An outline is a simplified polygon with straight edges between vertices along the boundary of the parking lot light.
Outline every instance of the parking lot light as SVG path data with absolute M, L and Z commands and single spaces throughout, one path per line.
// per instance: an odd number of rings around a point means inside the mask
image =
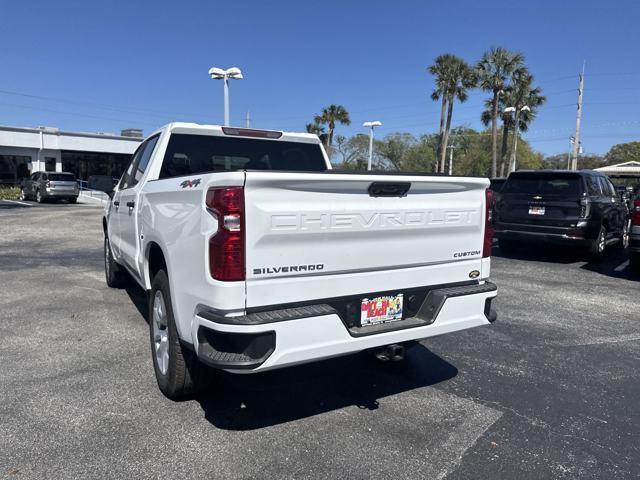
M 219 79 L 223 80 L 224 86 L 224 126 L 229 126 L 229 103 L 228 80 L 230 79 L 243 80 L 243 75 L 241 71 L 238 67 L 232 67 L 226 70 L 216 67 L 212 67 L 208 72 L 212 79 Z
M 379 121 L 368 121 L 363 123 L 363 127 L 367 127 L 370 128 L 369 149 L 369 153 L 367 170 L 371 171 L 372 167 L 372 160 L 373 146 L 373 142 L 374 128 L 383 124 Z

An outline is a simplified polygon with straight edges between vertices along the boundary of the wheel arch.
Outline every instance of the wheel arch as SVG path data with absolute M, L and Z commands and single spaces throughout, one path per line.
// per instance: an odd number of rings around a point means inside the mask
M 147 245 L 145 250 L 144 275 L 145 285 L 147 289 L 150 289 L 154 277 L 158 271 L 163 269 L 168 272 L 168 266 L 165 254 L 161 246 L 156 241 L 150 241 Z

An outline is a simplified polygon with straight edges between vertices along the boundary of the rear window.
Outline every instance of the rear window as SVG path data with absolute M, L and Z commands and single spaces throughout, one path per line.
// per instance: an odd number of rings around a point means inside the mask
M 512 174 L 502 189 L 501 193 L 518 193 L 536 195 L 572 195 L 579 196 L 582 192 L 580 176 L 556 175 L 514 175 Z
M 72 182 L 76 181 L 75 177 L 73 174 L 63 173 L 49 173 L 48 175 L 48 179 L 52 181 L 63 181 Z
M 220 171 L 247 170 L 269 170 L 319 172 L 326 171 L 326 164 L 319 145 L 281 141 L 241 138 L 234 138 L 206 135 L 172 134 L 164 157 L 159 179 Z

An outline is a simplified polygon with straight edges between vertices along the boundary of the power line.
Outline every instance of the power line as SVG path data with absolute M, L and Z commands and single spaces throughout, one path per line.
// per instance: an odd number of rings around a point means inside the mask
M 141 124 L 152 125 L 157 128 L 160 125 L 157 123 L 153 123 L 136 120 L 130 120 L 110 117 L 106 117 L 88 114 L 84 114 L 75 112 L 70 112 L 53 109 L 38 107 L 23 105 L 8 103 L 4 102 L 0 102 L 0 105 L 9 106 L 19 108 L 31 109 L 35 110 L 74 116 L 79 117 L 91 118 L 103 120 L 113 121 L 121 123 L 126 123 Z
M 165 112 L 154 110 L 131 107 L 118 106 L 94 102 L 72 100 L 63 98 L 38 95 L 7 90 L 0 90 L 0 94 L 10 95 L 41 100 L 85 106 L 90 106 L 113 111 L 119 111 L 136 114 L 141 113 L 145 116 L 153 116 L 163 118 L 169 117 L 190 115 L 203 117 L 210 116 L 210 114 L 196 113 L 189 114 L 184 112 L 180 113 L 174 112 Z

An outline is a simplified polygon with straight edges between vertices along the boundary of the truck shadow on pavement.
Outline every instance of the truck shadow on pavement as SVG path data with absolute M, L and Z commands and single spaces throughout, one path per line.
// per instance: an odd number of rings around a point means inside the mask
M 304 365 L 251 375 L 234 375 L 219 371 L 214 374 L 213 385 L 196 399 L 200 404 L 208 421 L 218 428 L 229 430 L 252 430 L 284 423 L 352 406 L 376 411 L 379 399 L 411 390 L 434 385 L 455 377 L 458 372 L 457 368 L 418 343 L 408 350 L 406 360 L 396 363 L 382 363 L 366 352 Z
M 211 386 L 196 396 L 185 400 L 195 400 L 201 405 L 206 419 L 217 428 L 240 431 L 257 429 L 276 425 L 352 406 L 376 411 L 379 399 L 404 392 L 434 385 L 453 378 L 459 373 L 457 368 L 422 345 L 418 343 L 407 349 L 405 360 L 398 362 L 379 362 L 371 353 L 367 352 L 256 374 L 246 375 L 210 370 Z M 143 318 L 148 323 L 148 309 L 146 293 L 131 281 L 124 289 Z

